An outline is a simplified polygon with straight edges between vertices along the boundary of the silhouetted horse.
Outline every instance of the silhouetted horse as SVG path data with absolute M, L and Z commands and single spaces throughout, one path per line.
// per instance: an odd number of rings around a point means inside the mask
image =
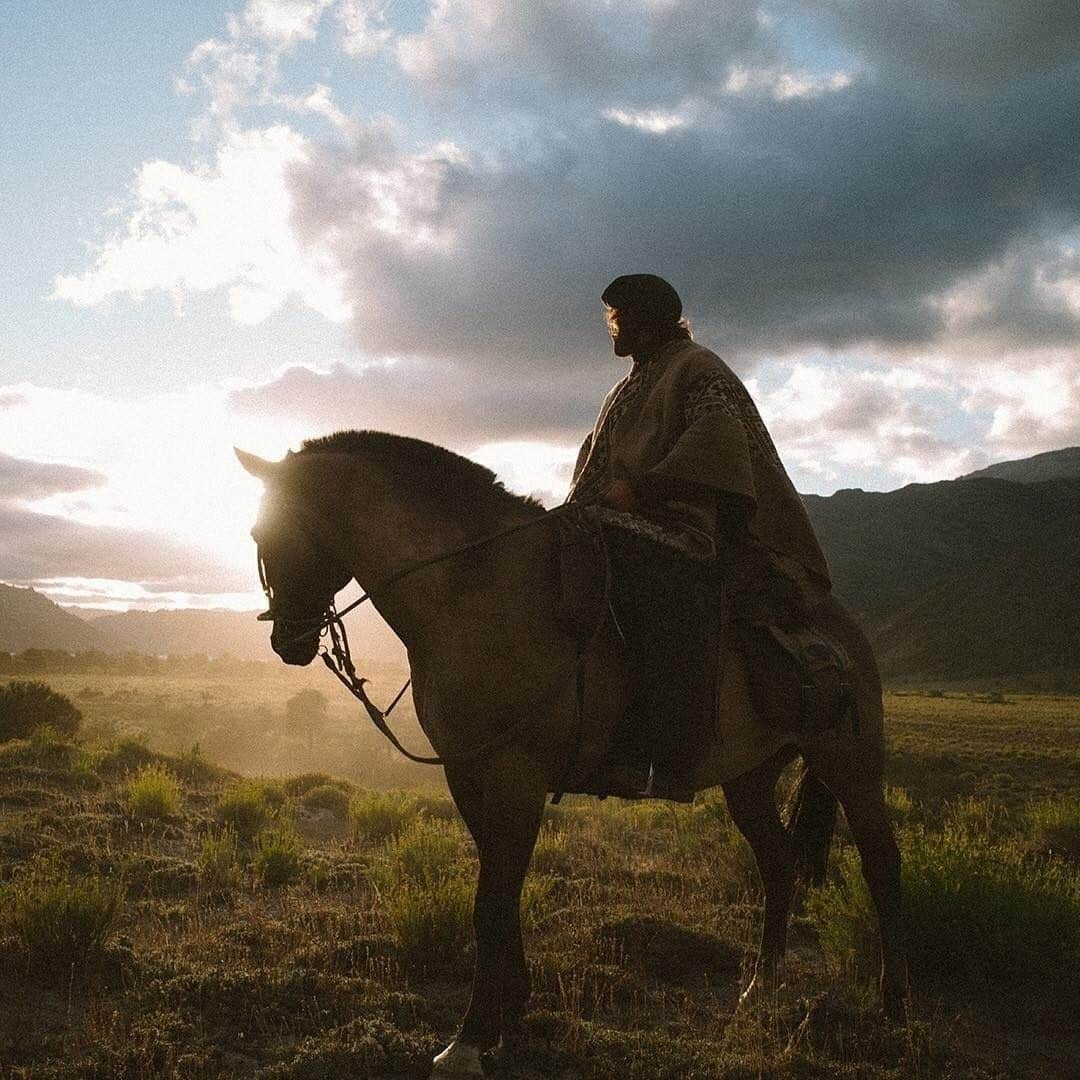
M 480 868 L 474 908 L 476 951 L 472 997 L 458 1037 L 435 1059 L 433 1077 L 481 1076 L 480 1052 L 502 1041 L 504 1049 L 520 1039 L 529 983 L 519 920 L 520 895 L 549 792 L 587 790 L 584 781 L 602 762 L 611 733 L 624 708 L 625 676 L 619 642 L 607 619 L 602 621 L 584 649 L 579 708 L 578 645 L 560 617 L 558 514 L 504 490 L 489 470 L 433 444 L 377 432 L 345 432 L 308 442 L 277 464 L 237 450 L 242 466 L 265 482 L 265 498 L 253 533 L 271 602 L 272 646 L 285 663 L 307 665 L 318 653 L 320 632 L 336 593 L 353 579 L 373 593 L 371 600 L 408 649 L 417 717 L 444 764 L 447 784 L 478 849 Z M 697 788 L 721 783 L 734 821 L 753 849 L 766 893 L 763 927 L 756 968 L 743 1000 L 773 980 L 784 953 L 800 826 L 785 829 L 776 806 L 775 787 L 781 770 L 798 754 L 803 758 L 802 802 L 825 813 L 827 827 L 816 834 L 822 866 L 837 798 L 844 808 L 879 917 L 882 958 L 881 986 L 886 1010 L 899 1010 L 906 987 L 900 892 L 900 860 L 882 795 L 883 734 L 880 684 L 870 647 L 840 603 L 829 599 L 814 615 L 843 644 L 856 664 L 859 723 L 808 735 L 787 734 L 735 776 L 719 747 L 700 769 Z M 744 660 L 734 650 L 725 657 L 719 691 L 721 710 L 750 709 Z M 772 718 L 771 731 L 798 732 L 798 719 Z M 510 534 L 473 546 L 464 546 L 505 530 Z M 435 557 L 462 547 L 466 550 L 443 560 Z

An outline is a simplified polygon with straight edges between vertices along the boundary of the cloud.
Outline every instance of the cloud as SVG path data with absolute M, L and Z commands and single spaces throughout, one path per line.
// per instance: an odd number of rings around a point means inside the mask
M 57 278 L 56 296 L 88 306 L 124 294 L 226 290 L 234 319 L 251 324 L 295 302 L 349 325 L 359 355 L 354 362 L 290 368 L 231 393 L 236 418 L 276 418 L 292 432 L 368 426 L 415 433 L 462 449 L 538 439 L 561 450 L 577 441 L 614 374 L 599 321 L 599 293 L 617 273 L 652 270 L 673 280 L 701 339 L 757 383 L 782 449 L 808 483 L 925 479 L 975 467 L 964 455 L 1073 441 L 1080 312 L 1080 114 L 1073 106 L 1080 67 L 1080 8 L 1056 0 L 1042 7 L 992 0 L 979 7 L 922 0 L 812 0 L 808 3 L 693 0 L 617 0 L 598 6 L 563 0 L 433 0 L 423 20 L 377 0 L 251 4 L 193 53 L 187 76 L 206 96 L 217 153 L 196 165 L 148 162 L 139 171 L 127 217 L 83 272 Z M 334 92 L 338 66 L 320 66 L 321 83 L 287 83 L 318 33 L 365 77 L 382 79 L 379 98 L 346 110 Z
M 986 87 L 1038 73 L 1064 63 L 1074 63 L 1080 48 L 1080 8 L 1071 0 L 1046 0 L 1036 5 L 1017 0 L 981 0 L 978 4 L 931 0 L 806 0 L 802 8 L 825 18 L 825 31 L 895 78 L 933 78 L 965 90 L 975 88 L 982 93 Z
M 985 464 L 985 455 L 945 433 L 951 388 L 903 370 L 892 371 L 821 363 L 798 363 L 791 368 L 783 382 L 769 391 L 751 382 L 761 412 L 800 491 L 831 489 L 843 477 L 849 484 L 865 475 L 885 473 L 899 483 L 924 482 L 955 476 Z
M 276 458 L 307 433 L 302 425 L 283 417 L 238 416 L 227 408 L 227 391 L 219 386 L 196 386 L 181 392 L 127 398 L 22 384 L 17 388 L 27 404 L 4 419 L 4 447 L 22 462 L 15 471 L 24 499 L 31 495 L 28 476 L 33 478 L 33 507 L 6 505 L 6 535 L 0 538 L 0 578 L 20 580 L 36 577 L 124 577 L 123 567 L 143 581 L 164 581 L 169 589 L 217 594 L 243 588 L 257 591 L 249 532 L 256 515 L 261 489 L 236 463 L 232 450 L 234 443 Z M 79 467 L 59 472 L 46 461 L 62 456 Z
M 2 571 L 5 580 L 27 584 L 49 578 L 106 578 L 152 583 L 174 589 L 200 593 L 239 590 L 251 584 L 248 577 L 204 551 L 143 530 L 87 525 L 59 516 L 36 513 L 0 504 L 0 550 L 4 551 Z
M 48 463 L 23 459 L 0 453 L 0 501 L 14 500 L 31 501 L 59 493 L 75 492 L 103 485 L 106 478 L 99 472 L 68 465 Z
M 0 391 L 0 409 L 8 409 L 15 408 L 26 403 L 26 397 L 20 393 L 13 391 Z
M 384 430 L 416 436 L 463 450 L 494 441 L 515 439 L 523 435 L 533 440 L 577 445 L 593 424 L 598 398 L 610 380 L 601 369 L 584 370 L 555 381 L 541 365 L 533 373 L 491 372 L 484 377 L 453 362 L 408 358 L 356 367 L 337 365 L 326 372 L 292 366 L 267 383 L 233 390 L 228 403 L 239 414 L 263 417 L 285 417 L 306 427 L 311 435 L 347 428 Z
M 186 168 L 163 161 L 146 162 L 137 174 L 126 228 L 102 246 L 91 268 L 80 274 L 57 276 L 53 295 L 82 306 L 95 305 L 116 294 L 129 294 L 137 298 L 154 289 L 174 293 L 227 289 L 232 316 L 240 323 L 258 323 L 295 296 L 328 319 L 340 322 L 349 311 L 340 289 L 340 277 L 316 245 L 300 246 L 290 225 L 292 198 L 287 181 L 289 168 L 304 161 L 308 152 L 304 138 L 283 124 L 262 130 L 230 132 L 220 145 L 213 163 Z
M 540 4 L 511 0 L 440 0 L 432 5 L 422 31 L 398 38 L 395 51 L 402 70 L 422 91 L 452 105 L 485 101 L 503 107 L 541 109 L 557 99 L 571 113 L 584 107 L 594 108 L 608 96 L 618 93 L 631 109 L 693 94 L 714 85 L 728 63 L 739 57 L 773 55 L 770 37 L 752 0 L 734 0 L 719 6 L 710 0 L 686 0 L 676 3 L 647 0 L 619 0 L 600 6 L 561 0 Z
M 965 404 L 966 409 L 987 411 L 992 416 L 986 438 L 997 456 L 1021 456 L 1068 446 L 1080 445 L 1080 371 L 1074 351 L 1049 349 L 1012 356 L 1007 363 L 987 368 L 972 380 Z
M 345 53 L 354 57 L 367 57 L 375 54 L 387 47 L 393 36 L 393 31 L 388 24 L 388 3 L 381 0 L 343 0 L 338 9 L 337 15 L 341 25 L 340 45 Z
M 1080 136 L 1080 115 L 1065 107 L 1072 74 L 1055 71 L 954 110 L 918 86 L 860 81 L 818 96 L 734 95 L 723 109 L 700 109 L 695 124 L 648 124 L 630 112 L 617 124 L 598 115 L 564 134 L 548 128 L 523 139 L 513 155 L 482 154 L 448 143 L 418 151 L 365 137 L 350 146 L 318 146 L 292 169 L 296 225 L 305 239 L 331 250 L 346 276 L 356 341 L 370 353 L 440 352 L 453 356 L 526 365 L 538 342 L 570 364 L 591 340 L 596 295 L 616 272 L 650 269 L 670 277 L 683 294 L 689 314 L 724 351 L 750 357 L 764 352 L 873 343 L 903 349 L 941 341 L 949 327 L 939 297 L 959 282 L 1065 221 L 1075 220 L 1075 163 L 1070 148 Z
M 280 46 L 314 38 L 318 23 L 323 13 L 330 4 L 332 0 L 249 0 L 242 16 L 243 25 L 257 36 Z

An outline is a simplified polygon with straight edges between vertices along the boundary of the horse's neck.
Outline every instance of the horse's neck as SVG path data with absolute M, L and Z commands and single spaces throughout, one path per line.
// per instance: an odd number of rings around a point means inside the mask
M 453 612 L 460 615 L 466 592 L 471 596 L 476 592 L 476 562 L 483 559 L 493 570 L 492 586 L 497 578 L 505 585 L 505 561 L 498 550 L 511 538 L 442 559 L 458 549 L 539 516 L 526 505 L 509 504 L 498 512 L 479 515 L 466 506 L 453 516 L 437 515 L 424 505 L 406 501 L 391 501 L 377 509 L 358 500 L 352 511 L 348 531 L 351 550 L 356 553 L 357 579 L 363 588 L 372 591 L 372 603 L 411 652 L 437 633 L 440 624 Z M 526 529 L 521 532 L 522 540 L 535 530 Z

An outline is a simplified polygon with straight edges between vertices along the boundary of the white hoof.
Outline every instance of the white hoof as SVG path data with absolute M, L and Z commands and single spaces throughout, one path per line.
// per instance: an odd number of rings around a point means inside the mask
M 434 1058 L 430 1080 L 461 1080 L 472 1077 L 483 1077 L 484 1073 L 481 1064 L 480 1050 L 477 1046 L 455 1040 L 447 1048 Z

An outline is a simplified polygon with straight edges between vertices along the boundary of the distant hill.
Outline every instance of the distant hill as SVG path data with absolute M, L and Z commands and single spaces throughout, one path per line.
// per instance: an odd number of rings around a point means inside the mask
M 154 655 L 205 654 L 212 657 L 229 654 L 239 659 L 274 659 L 269 643 L 269 624 L 255 622 L 255 612 L 186 609 L 176 610 L 110 612 L 94 616 L 89 621 L 104 643 L 105 652 L 136 652 Z
M 102 648 L 102 643 L 93 627 L 81 619 L 59 607 L 42 594 L 30 589 L 0 584 L 0 651 L 15 653 L 31 648 L 49 648 L 75 652 Z
M 1080 447 L 1004 463 L 957 480 L 916 485 L 885 493 L 844 490 L 828 497 L 803 497 L 832 568 L 836 593 L 855 611 L 872 637 L 885 677 L 894 680 L 974 680 L 1016 685 L 1080 688 Z M 33 647 L 85 651 L 228 655 L 241 659 L 275 659 L 269 647 L 269 624 L 255 622 L 251 612 L 197 610 L 113 613 L 78 618 L 32 590 L 0 586 L 0 650 L 14 652 Z M 401 664 L 405 650 L 368 605 L 349 618 L 350 635 L 357 661 Z
M 805 502 L 832 568 L 836 593 L 855 610 L 871 634 L 885 677 L 915 679 L 995 679 L 1007 684 L 1080 685 L 1080 478 L 1021 483 L 979 476 L 880 493 L 846 490 L 827 498 L 807 496 Z
M 962 477 L 960 479 L 985 478 L 993 478 L 1022 483 L 1030 483 L 1056 479 L 1080 477 L 1080 446 L 1038 454 L 1028 458 L 1001 462 Z

